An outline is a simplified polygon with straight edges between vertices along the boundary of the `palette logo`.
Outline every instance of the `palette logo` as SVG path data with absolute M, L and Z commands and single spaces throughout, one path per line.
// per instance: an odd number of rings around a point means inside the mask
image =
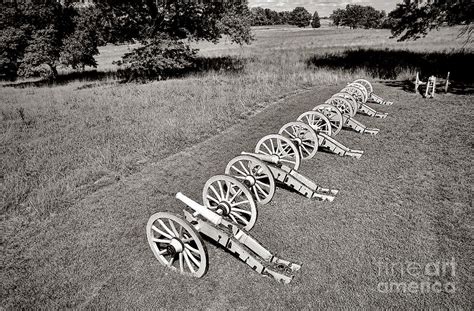
M 456 263 L 454 257 L 451 260 L 427 262 L 423 263 L 411 261 L 405 262 L 396 262 L 380 260 L 376 263 L 378 271 L 378 280 L 383 279 L 377 285 L 377 290 L 381 293 L 405 293 L 409 294 L 428 293 L 454 293 L 456 290 L 456 285 L 454 281 L 456 274 Z

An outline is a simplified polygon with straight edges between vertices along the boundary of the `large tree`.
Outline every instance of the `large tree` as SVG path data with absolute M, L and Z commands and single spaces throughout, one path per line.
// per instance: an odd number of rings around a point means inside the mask
M 40 74 L 54 79 L 57 75 L 57 68 L 61 63 L 66 66 L 79 67 L 96 65 L 91 60 L 98 52 L 96 43 L 89 31 L 78 29 L 84 27 L 90 30 L 92 26 L 85 21 L 81 23 L 83 14 L 71 6 L 64 6 L 54 0 L 48 1 L 44 0 L 16 3 L 5 2 L 0 5 L 0 27 L 1 37 L 0 76 L 10 79 L 15 79 L 17 75 L 28 76 Z M 65 58 L 61 61 L 61 55 L 66 45 L 68 53 L 63 54 Z M 81 54 L 81 57 L 71 58 L 72 54 Z
M 317 11 L 315 11 L 313 15 L 313 17 L 311 23 L 312 28 L 320 28 L 321 26 L 320 19 Z
M 230 38 L 231 42 L 239 44 L 248 44 L 252 39 L 250 28 L 252 17 L 246 4 L 241 2 L 217 1 L 156 1 L 148 0 L 141 2 L 134 0 L 111 0 L 100 3 L 99 7 L 110 22 L 107 30 L 109 41 L 122 41 L 137 40 L 141 41 L 143 46 L 126 55 L 120 63 L 126 79 L 159 79 L 181 73 L 192 67 L 196 52 L 182 39 L 193 40 L 204 40 L 216 43 L 224 36 Z M 118 23 L 110 24 L 116 20 Z
M 391 20 L 392 30 L 392 35 L 399 38 L 399 41 L 411 39 L 417 39 L 426 36 L 428 32 L 445 24 L 450 25 L 455 25 L 460 24 L 465 26 L 461 33 L 467 35 L 466 42 L 471 42 L 474 29 L 473 23 L 474 21 L 474 2 L 471 0 L 447 1 L 436 1 L 429 3 L 418 4 L 413 1 L 406 0 L 402 3 L 397 5 L 397 8 L 388 15 Z
M 247 5 L 241 2 L 194 1 L 118 0 L 96 0 L 91 8 L 79 8 L 71 4 L 72 1 L 40 0 L 32 0 L 24 3 L 12 2 L 0 4 L 0 76 L 14 78 L 17 73 L 31 74 L 38 69 L 44 70 L 45 66 L 49 68 L 50 76 L 54 78 L 57 73 L 56 67 L 60 64 L 74 67 L 95 66 L 94 56 L 98 53 L 97 44 L 110 42 L 114 43 L 140 41 L 145 45 L 156 44 L 158 49 L 166 42 L 179 47 L 178 41 L 185 39 L 190 40 L 205 40 L 217 43 L 222 36 L 227 36 L 233 42 L 240 44 L 249 43 L 252 38 L 250 31 L 250 15 Z M 170 49 L 162 49 L 164 55 L 180 57 L 181 53 L 175 54 L 169 53 Z M 150 47 L 151 51 L 158 51 Z
M 332 19 L 334 25 L 338 26 L 342 25 L 342 21 L 344 20 L 346 11 L 343 9 L 335 9 L 330 16 L 330 19 Z
M 304 7 L 297 7 L 291 12 L 290 23 L 291 25 L 295 25 L 299 27 L 306 27 L 310 25 L 311 15 Z
M 330 17 L 333 21 L 333 24 L 337 26 L 348 26 L 351 28 L 380 28 L 386 17 L 385 11 L 379 11 L 374 8 L 370 6 L 352 5 L 347 5 L 345 9 L 338 9 L 334 10 Z

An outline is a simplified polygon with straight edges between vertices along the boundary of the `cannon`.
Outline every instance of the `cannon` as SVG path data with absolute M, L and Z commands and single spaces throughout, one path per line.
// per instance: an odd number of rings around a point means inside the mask
M 358 112 L 359 112 L 368 116 L 380 118 L 386 118 L 388 113 L 381 113 L 370 107 L 365 104 L 369 96 L 367 90 L 361 84 L 357 83 L 350 83 L 344 88 L 340 91 L 350 94 L 354 98 L 355 98 L 358 104 Z
M 297 171 L 301 162 L 301 156 L 296 145 L 289 139 L 284 136 L 277 134 L 272 134 L 264 137 L 259 141 L 253 153 L 246 152 L 230 161 L 226 169 L 226 174 L 230 174 L 236 178 L 243 180 L 260 181 L 267 180 L 266 184 L 269 186 L 274 184 L 268 181 L 270 176 L 267 173 L 262 179 L 262 172 L 269 170 L 276 185 L 283 185 L 292 189 L 304 196 L 324 201 L 333 201 L 339 190 L 324 188 L 320 186 Z M 264 183 L 256 183 L 262 187 Z M 246 168 L 242 170 L 242 166 Z
M 357 79 L 352 83 L 357 83 L 362 85 L 367 91 L 368 93 L 368 97 L 367 101 L 372 103 L 376 103 L 382 105 L 393 105 L 393 102 L 387 101 L 386 101 L 381 97 L 375 94 L 373 88 L 373 87 L 370 82 L 364 79 Z
M 425 82 L 422 81 L 419 76 L 419 75 L 418 71 L 416 74 L 415 83 L 415 93 L 418 93 L 418 90 L 421 85 L 426 85 L 424 97 L 427 98 L 434 98 L 437 86 L 444 86 L 444 92 L 447 93 L 450 82 L 449 80 L 450 74 L 450 72 L 447 73 L 447 76 L 445 80 L 439 79 L 433 75 L 429 77 L 427 81 Z
M 343 121 L 342 115 L 338 109 L 333 106 L 325 104 L 324 106 L 317 106 L 312 111 L 308 111 L 300 115 L 297 120 L 307 124 L 315 131 L 318 137 L 319 147 L 328 151 L 330 151 L 341 156 L 350 156 L 359 159 L 362 155 L 364 151 L 351 149 L 345 146 L 334 138 L 342 127 Z
M 284 284 L 290 283 L 294 277 L 294 272 L 300 270 L 301 264 L 279 258 L 269 251 L 256 240 L 237 226 L 229 222 L 220 215 L 194 201 L 179 192 L 175 197 L 185 204 L 192 211 L 184 210 L 184 218 L 167 212 L 160 212 L 151 216 L 147 222 L 146 231 L 148 243 L 156 259 L 163 265 L 184 275 L 200 278 L 206 274 L 209 264 L 208 252 L 202 236 L 206 237 L 227 250 L 260 274 L 270 277 Z
M 342 124 L 343 127 L 351 128 L 357 132 L 375 135 L 379 132 L 379 129 L 373 128 L 369 128 L 360 122 L 353 118 L 355 114 L 353 107 L 347 99 L 337 96 L 333 96 L 325 102 L 325 104 L 331 105 L 339 109 L 343 119 Z

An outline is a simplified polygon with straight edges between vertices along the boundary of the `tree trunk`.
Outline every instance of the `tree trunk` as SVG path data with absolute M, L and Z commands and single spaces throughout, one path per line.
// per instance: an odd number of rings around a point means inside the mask
M 49 79 L 54 80 L 56 80 L 58 75 L 58 72 L 56 66 L 51 64 L 48 64 L 49 68 L 50 66 L 51 73 L 49 77 Z

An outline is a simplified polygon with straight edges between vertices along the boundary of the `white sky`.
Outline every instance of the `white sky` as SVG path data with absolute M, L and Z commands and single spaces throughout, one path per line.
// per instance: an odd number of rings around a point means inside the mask
M 366 6 L 369 5 L 378 10 L 384 10 L 388 13 L 394 9 L 397 3 L 401 3 L 403 0 L 248 0 L 249 7 L 256 7 L 269 8 L 276 11 L 290 11 L 299 6 L 305 7 L 312 15 L 316 9 L 320 17 L 329 16 L 332 12 L 334 10 L 338 8 L 345 8 L 347 4 L 357 4 Z

